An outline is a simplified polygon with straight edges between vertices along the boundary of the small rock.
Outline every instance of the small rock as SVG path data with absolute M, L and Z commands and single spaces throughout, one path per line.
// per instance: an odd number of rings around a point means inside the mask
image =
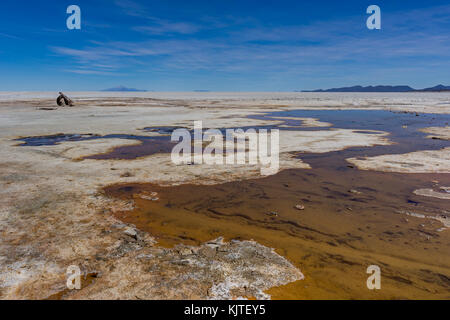
M 221 245 L 225 242 L 223 242 L 224 238 L 221 236 L 217 238 L 209 241 L 208 240 L 207 244 L 214 244 Z
M 278 216 L 278 213 L 274 211 L 270 212 L 268 212 L 267 215 L 274 216 Z
M 124 172 L 120 177 L 132 177 L 133 175 L 133 174 L 127 171 L 128 172 Z
M 156 192 L 151 192 L 149 193 L 144 191 L 140 193 L 136 196 L 142 199 L 152 201 L 156 201 L 160 199 L 157 197 L 158 193 Z
M 124 231 L 125 234 L 135 239 L 137 239 L 137 231 L 134 229 L 130 227 L 127 227 Z
M 219 246 L 217 249 L 218 252 L 227 252 L 229 251 L 228 246 Z
M 355 189 L 350 189 L 348 192 L 355 194 L 360 194 L 363 193 Z
M 153 258 L 155 256 L 151 254 L 141 254 L 136 257 L 138 259 L 149 260 Z
M 294 206 L 296 207 L 295 208 L 298 210 L 304 210 L 305 208 L 303 204 L 298 204 Z
M 189 248 L 184 247 L 184 248 L 179 249 L 178 253 L 182 256 L 192 255 L 191 254 L 193 253 L 191 249 Z
M 352 211 L 352 208 L 348 207 L 347 206 L 347 210 Z
M 113 228 L 118 229 L 122 229 L 126 227 L 126 225 L 122 223 L 116 223 L 110 226 Z
M 213 258 L 215 256 L 217 252 L 216 248 L 213 248 L 209 246 L 205 246 L 201 248 L 198 252 L 199 254 L 208 258 Z
M 189 259 L 185 259 L 177 260 L 179 259 L 175 259 L 170 262 L 173 264 L 182 266 L 185 265 L 189 265 L 193 263 L 193 260 Z
M 442 192 L 450 193 L 450 187 L 440 187 L 440 190 L 444 191 Z
M 207 247 L 215 250 L 221 246 L 218 244 L 212 243 L 208 243 L 204 245 Z

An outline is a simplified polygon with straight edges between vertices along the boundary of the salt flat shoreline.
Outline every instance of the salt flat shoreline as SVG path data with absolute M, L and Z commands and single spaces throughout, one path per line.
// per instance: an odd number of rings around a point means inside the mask
M 201 120 L 209 127 L 230 127 L 282 125 L 283 120 L 251 119 L 247 116 L 277 111 L 303 109 L 339 109 L 390 110 L 396 112 L 450 114 L 450 93 L 364 94 L 280 93 L 115 93 L 108 92 L 66 93 L 75 101 L 76 107 L 61 107 L 56 110 L 44 110 L 39 108 L 55 106 L 53 93 L 0 93 L 0 163 L 1 169 L 0 231 L 2 236 L 0 242 L 0 298 L 9 299 L 27 298 L 42 299 L 60 294 L 59 298 L 137 299 L 197 298 L 202 299 L 248 297 L 270 298 L 266 291 L 281 286 L 309 280 L 299 261 L 290 261 L 283 256 L 282 250 L 251 241 L 231 242 L 229 238 L 223 243 L 212 238 L 196 245 L 180 244 L 172 248 L 161 248 L 152 234 L 121 221 L 116 213 L 133 212 L 139 205 L 136 201 L 105 196 L 102 189 L 113 184 L 150 183 L 162 186 L 193 185 L 214 185 L 260 178 L 259 167 L 174 166 L 166 154 L 158 154 L 133 160 L 108 160 L 80 159 L 89 156 L 108 152 L 115 148 L 137 143 L 127 139 L 101 139 L 89 141 L 68 141 L 49 146 L 19 147 L 15 139 L 23 137 L 53 135 L 58 133 L 152 135 L 141 128 L 156 126 L 180 126 L 191 128 L 194 120 Z M 293 154 L 300 152 L 328 153 L 354 147 L 392 146 L 388 132 L 364 133 L 349 129 L 330 128 L 326 126 L 312 131 L 283 131 L 280 138 L 281 148 L 280 162 L 281 170 L 312 170 L 310 165 Z M 429 153 L 419 153 L 394 159 L 400 163 L 398 171 L 393 165 L 388 171 L 414 173 L 418 168 L 406 161 L 427 163 L 427 155 L 436 160 L 421 170 L 424 174 L 442 173 L 441 183 L 448 183 L 449 165 L 448 148 Z M 424 267 L 434 274 L 447 274 L 450 264 L 448 256 L 442 254 L 429 265 L 425 262 L 428 254 L 419 253 L 412 267 L 405 267 L 403 257 L 393 256 L 387 252 L 389 262 L 398 267 L 405 276 L 416 277 L 409 269 Z M 71 264 L 80 265 L 85 272 L 98 274 L 98 279 L 79 292 L 65 292 L 65 268 Z M 329 292 L 323 289 L 308 297 L 333 297 L 333 291 L 345 297 L 371 297 L 347 288 L 339 288 L 340 284 L 333 283 L 334 289 Z M 448 245 L 449 237 L 447 230 L 438 235 L 441 245 L 436 244 L 436 255 Z M 373 158 L 353 160 L 354 164 L 364 169 L 373 163 Z M 257 275 L 249 278 L 247 260 L 254 258 Z M 335 255 L 352 256 L 351 250 L 328 248 Z M 378 297 L 392 298 L 397 291 L 393 289 Z M 123 233 L 130 227 L 136 230 L 136 238 Z M 423 297 L 424 292 L 418 290 L 411 293 L 410 298 Z M 318 119 L 304 119 L 305 126 L 316 124 Z M 375 170 L 383 171 L 383 163 L 376 162 Z M 437 285 L 438 299 L 446 296 Z M 205 263 L 217 266 L 216 271 L 205 267 Z M 227 254 L 237 256 L 235 261 L 228 261 Z M 241 257 L 236 255 L 239 250 L 247 252 Z M 166 283 L 180 285 L 170 287 Z

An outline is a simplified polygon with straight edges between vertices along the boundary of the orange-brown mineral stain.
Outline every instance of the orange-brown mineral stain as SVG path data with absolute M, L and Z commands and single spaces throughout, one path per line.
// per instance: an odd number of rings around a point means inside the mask
M 429 187 L 435 179 L 446 185 L 450 185 L 450 174 L 401 174 L 364 171 L 353 169 L 339 170 L 323 168 L 311 170 L 285 170 L 271 177 L 214 185 L 185 185 L 166 187 L 150 184 L 120 184 L 107 187 L 105 192 L 108 196 L 135 200 L 136 210 L 115 213 L 119 219 L 132 224 L 156 237 L 160 246 L 170 247 L 179 243 L 194 245 L 222 236 L 227 240 L 231 239 L 254 240 L 274 249 L 300 269 L 305 276 L 303 280 L 268 290 L 274 299 L 309 299 L 448 298 L 450 261 L 448 253 L 449 231 L 438 232 L 440 223 L 431 219 L 412 218 L 398 212 L 406 210 L 434 215 L 448 210 L 448 201 L 414 195 L 412 191 L 418 187 Z M 382 271 L 382 290 L 376 291 L 368 290 L 366 286 L 366 268 L 372 264 L 378 264 Z M 158 193 L 158 200 L 152 201 L 138 196 Z M 300 203 L 305 207 L 302 211 L 294 207 Z

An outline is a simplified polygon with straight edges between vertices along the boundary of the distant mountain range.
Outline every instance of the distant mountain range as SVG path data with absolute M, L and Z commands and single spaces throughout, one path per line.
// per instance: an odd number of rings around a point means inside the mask
M 416 90 L 419 91 L 448 91 L 450 90 L 450 86 L 438 85 L 437 86 L 429 88 L 427 88 L 420 90 Z
M 117 87 L 111 88 L 102 90 L 102 91 L 109 92 L 145 92 L 148 90 L 143 90 L 132 88 L 128 88 L 124 86 L 119 86 Z
M 409 86 L 392 86 L 388 85 L 368 86 L 363 86 L 357 85 L 357 86 L 337 88 L 313 90 L 304 90 L 301 92 L 433 92 L 446 91 L 450 91 L 450 86 L 438 85 L 433 87 L 421 89 L 415 89 Z

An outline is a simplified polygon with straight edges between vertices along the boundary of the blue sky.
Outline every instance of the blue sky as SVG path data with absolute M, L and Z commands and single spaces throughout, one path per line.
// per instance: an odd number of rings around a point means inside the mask
M 119 85 L 157 91 L 183 91 L 200 90 L 223 91 L 286 91 L 356 85 L 388 84 L 397 85 L 404 84 L 419 88 L 440 84 L 450 85 L 450 5 L 448 1 L 408 1 L 300 0 L 292 1 L 214 0 L 204 1 L 76 0 L 31 1 L 15 0 L 2 0 L 0 4 L 0 91 L 75 90 L 98 90 Z M 368 30 L 366 26 L 366 8 L 373 3 L 381 7 L 382 30 Z M 66 8 L 74 3 L 81 8 L 82 30 L 68 30 L 66 26 Z

